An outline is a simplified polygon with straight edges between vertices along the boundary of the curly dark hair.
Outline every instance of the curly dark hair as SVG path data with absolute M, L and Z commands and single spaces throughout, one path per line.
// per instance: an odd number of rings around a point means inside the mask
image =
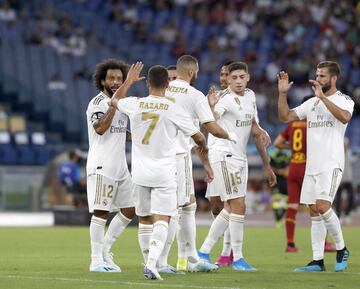
M 107 74 L 108 69 L 120 69 L 123 75 L 123 80 L 125 80 L 127 76 L 129 65 L 122 61 L 119 61 L 115 59 L 107 59 L 96 65 L 95 71 L 93 75 L 93 82 L 96 87 L 99 91 L 103 91 L 104 87 L 101 83 L 101 81 L 105 79 Z

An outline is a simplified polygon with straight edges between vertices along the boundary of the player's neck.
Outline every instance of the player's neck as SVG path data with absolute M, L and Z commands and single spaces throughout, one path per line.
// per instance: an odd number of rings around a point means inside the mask
M 152 89 L 149 91 L 151 95 L 158 97 L 164 97 L 165 93 L 165 90 L 161 89 L 161 90 L 156 89 Z
M 190 83 L 190 81 L 189 77 L 184 76 L 180 75 L 178 75 L 176 79 L 179 80 L 184 81 L 188 83 Z
M 112 96 L 113 95 L 109 95 L 109 93 L 105 90 L 103 90 L 102 93 L 103 94 L 108 97 L 111 98 Z
M 242 97 L 240 96 L 244 96 L 245 90 L 244 91 L 236 92 L 229 86 L 230 90 L 236 95 Z

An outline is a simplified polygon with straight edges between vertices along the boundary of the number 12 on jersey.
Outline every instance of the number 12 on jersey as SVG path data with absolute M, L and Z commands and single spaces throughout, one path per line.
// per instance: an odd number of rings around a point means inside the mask
M 144 136 L 142 140 L 142 144 L 149 144 L 149 141 L 155 127 L 159 119 L 160 115 L 158 114 L 151 113 L 147 112 L 143 112 L 142 115 L 142 121 L 146 121 L 150 119 L 152 120 L 147 130 L 146 131 Z

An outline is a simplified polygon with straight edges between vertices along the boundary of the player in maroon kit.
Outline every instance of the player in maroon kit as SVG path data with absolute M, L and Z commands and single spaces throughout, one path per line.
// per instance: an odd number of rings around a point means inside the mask
M 289 123 L 283 132 L 281 132 L 274 142 L 274 146 L 280 149 L 289 148 L 291 151 L 291 158 L 287 182 L 288 200 L 287 208 L 285 218 L 287 242 L 286 252 L 297 252 L 298 249 L 295 245 L 295 228 L 296 216 L 299 205 L 301 189 L 305 173 L 306 159 L 306 119 L 304 120 L 299 120 Z M 325 242 L 325 252 L 335 252 L 335 247 L 329 242 Z M 302 103 L 312 97 L 313 96 L 306 96 L 302 101 Z

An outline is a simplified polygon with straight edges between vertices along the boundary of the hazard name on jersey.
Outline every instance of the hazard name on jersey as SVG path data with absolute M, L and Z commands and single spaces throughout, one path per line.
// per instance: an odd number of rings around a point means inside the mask
M 161 103 L 145 102 L 143 102 L 143 101 L 139 103 L 139 107 L 145 109 L 149 109 L 168 110 L 169 107 L 168 104 Z

